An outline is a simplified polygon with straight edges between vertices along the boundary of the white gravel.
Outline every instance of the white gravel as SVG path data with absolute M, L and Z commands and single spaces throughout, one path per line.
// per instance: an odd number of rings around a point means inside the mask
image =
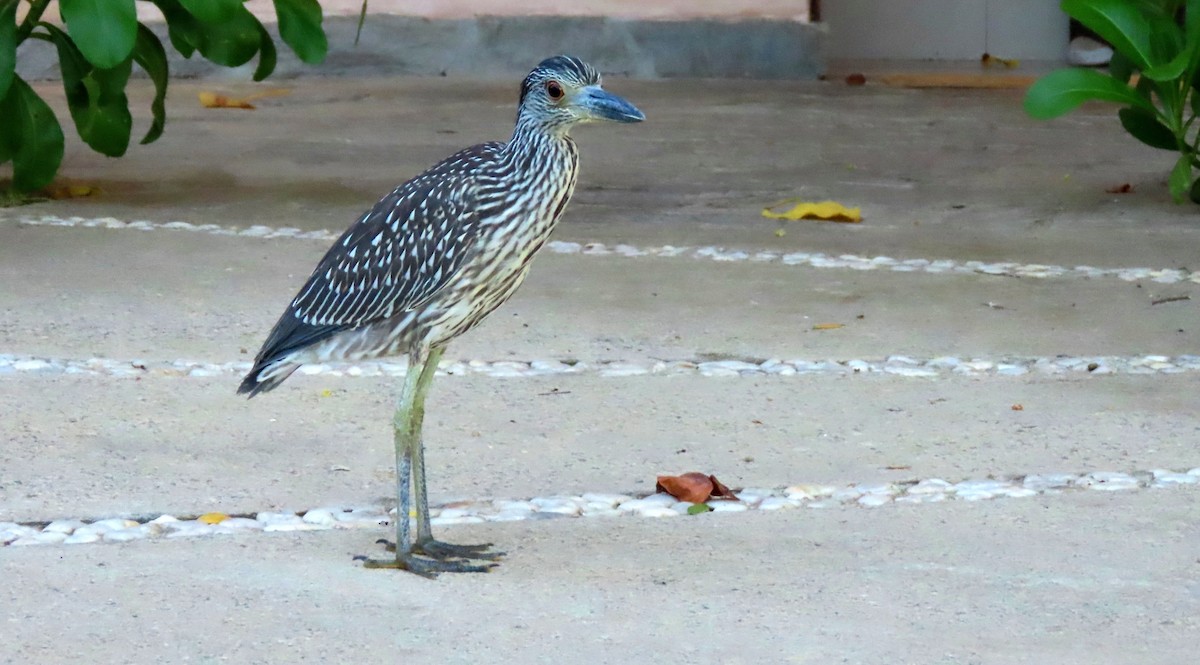
M 1157 469 L 1134 472 L 1096 471 L 1082 474 L 1048 473 L 999 478 L 968 479 L 956 482 L 933 478 L 893 483 L 863 483 L 840 486 L 801 483 L 781 488 L 748 488 L 736 493 L 738 498 L 711 500 L 700 514 L 810 508 L 855 507 L 874 508 L 895 504 L 916 505 L 954 500 L 968 502 L 1048 496 L 1077 491 L 1134 491 L 1180 487 L 1200 484 L 1200 466 L 1186 470 Z M 396 512 L 382 506 L 322 506 L 299 513 L 262 511 L 254 515 L 227 516 L 210 513 L 199 517 L 156 516 L 152 519 L 111 518 L 98 520 L 62 519 L 37 523 L 0 522 L 0 546 L 14 546 L 126 542 L 154 538 L 182 538 L 253 532 L 286 532 L 388 527 Z M 641 496 L 613 493 L 588 493 L 580 495 L 555 495 L 516 500 L 498 499 L 458 500 L 431 508 L 431 522 L 439 526 L 476 523 L 579 517 L 636 517 L 651 518 L 688 516 L 692 505 L 664 493 Z
M 1115 278 L 1130 282 L 1145 281 L 1167 284 L 1185 282 L 1200 283 L 1200 274 L 1184 269 L 1140 267 L 1117 267 L 1067 266 L 967 260 L 913 258 L 902 259 L 885 256 L 870 257 L 847 254 L 832 256 L 818 252 L 803 252 L 749 251 L 712 246 L 694 247 L 636 247 L 624 244 L 610 246 L 597 242 L 588 243 L 553 241 L 547 243 L 547 250 L 555 253 L 594 256 L 685 258 L 723 262 L 753 261 L 814 268 L 919 272 L 934 274 L 977 274 L 1037 278 Z M 42 216 L 0 217 L 0 222 L 15 222 L 23 225 L 136 230 L 140 231 L 169 230 L 257 238 L 291 238 L 332 242 L 341 232 L 319 230 L 306 232 L 290 227 L 275 228 L 258 225 L 245 228 L 210 224 L 198 225 L 183 221 L 158 222 L 145 220 L 125 221 L 112 218 L 97 218 Z
M 482 375 L 499 378 L 576 374 L 618 377 L 657 375 L 689 375 L 709 377 L 744 377 L 816 375 L 887 375 L 911 378 L 932 378 L 949 375 L 1011 377 L 1032 374 L 1047 376 L 1071 376 L 1126 374 L 1175 374 L 1200 370 L 1200 355 L 1141 355 L 1133 356 L 1081 356 L 978 358 L 938 357 L 921 359 L 897 356 L 871 359 L 770 359 L 765 361 L 733 360 L 698 362 L 692 360 L 604 361 L 566 363 L 552 359 L 518 360 L 444 360 L 439 367 L 439 375 Z M 158 361 L 101 358 L 75 359 L 0 354 L 0 378 L 10 374 L 95 375 L 124 378 L 157 376 L 204 377 L 245 373 L 252 367 L 249 361 L 209 362 L 186 359 Z M 330 363 L 301 366 L 299 372 L 306 375 L 365 377 L 402 377 L 407 369 L 402 361 L 363 361 L 351 364 Z

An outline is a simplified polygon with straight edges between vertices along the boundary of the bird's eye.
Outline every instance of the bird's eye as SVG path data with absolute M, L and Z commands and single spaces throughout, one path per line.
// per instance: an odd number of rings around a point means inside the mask
M 546 82 L 545 86 L 547 94 L 551 99 L 556 101 L 562 99 L 564 92 L 562 86 L 556 81 L 552 80 Z

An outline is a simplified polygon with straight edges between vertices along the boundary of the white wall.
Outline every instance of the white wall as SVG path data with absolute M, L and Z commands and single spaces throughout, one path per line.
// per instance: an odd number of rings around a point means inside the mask
M 822 0 L 820 20 L 830 26 L 827 53 L 832 58 L 972 60 L 987 52 L 999 57 L 1035 60 L 1059 60 L 1065 57 L 1068 40 L 1069 20 L 1058 7 L 1058 0 Z

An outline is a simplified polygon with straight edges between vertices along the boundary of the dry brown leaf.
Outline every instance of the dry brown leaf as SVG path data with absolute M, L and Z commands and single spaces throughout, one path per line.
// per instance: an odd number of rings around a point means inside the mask
M 1133 186 L 1129 183 L 1124 183 L 1112 187 L 1106 188 L 1105 192 L 1112 194 L 1123 194 L 1132 193 L 1134 190 Z
M 737 498 L 732 490 L 722 483 L 714 476 L 712 475 L 707 477 L 711 481 L 713 488 L 710 498 L 731 499 L 735 499 Z
M 1023 405 L 1018 403 L 1019 404 L 1014 404 L 1011 406 L 1011 410 L 1016 411 L 1023 411 L 1024 409 Z
M 713 494 L 714 483 L 711 477 L 699 472 L 689 472 L 678 476 L 657 476 L 656 491 L 668 493 L 681 501 L 692 503 L 703 503 Z
M 845 77 L 845 83 L 849 86 L 861 86 L 866 84 L 866 77 L 860 73 L 854 73 Z

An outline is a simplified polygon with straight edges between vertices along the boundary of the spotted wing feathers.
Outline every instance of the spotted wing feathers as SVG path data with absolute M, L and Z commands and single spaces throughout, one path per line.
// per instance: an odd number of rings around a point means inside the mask
M 462 266 L 477 245 L 480 214 L 476 198 L 478 179 L 475 171 L 495 154 L 496 144 L 484 144 L 460 152 L 391 192 L 355 223 L 331 247 L 268 336 L 244 385 L 242 392 L 265 390 L 252 383 L 259 370 L 293 351 L 318 342 L 338 332 L 381 321 L 420 306 L 438 292 Z

